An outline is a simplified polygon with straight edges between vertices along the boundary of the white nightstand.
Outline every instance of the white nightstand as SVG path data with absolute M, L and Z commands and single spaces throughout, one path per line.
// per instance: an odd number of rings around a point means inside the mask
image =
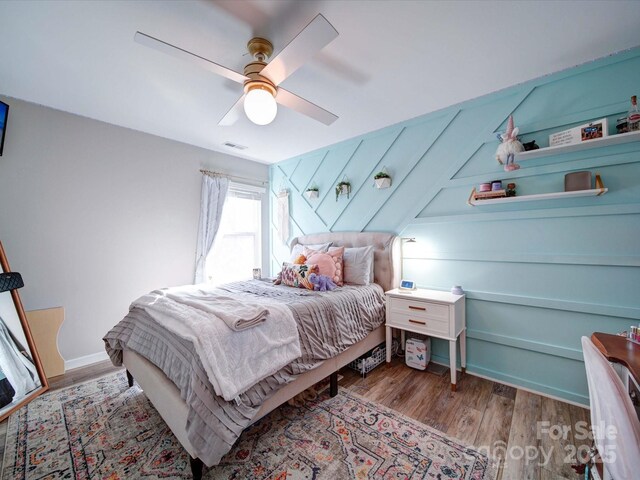
M 465 372 L 466 362 L 466 335 L 465 296 L 452 294 L 448 292 L 420 289 L 409 291 L 394 290 L 386 292 L 386 342 L 387 362 L 391 361 L 392 328 L 396 328 L 402 331 L 409 331 L 447 340 L 450 346 L 449 350 L 451 377 L 451 390 L 456 392 L 456 379 L 457 339 L 460 338 L 460 354 L 462 371 Z

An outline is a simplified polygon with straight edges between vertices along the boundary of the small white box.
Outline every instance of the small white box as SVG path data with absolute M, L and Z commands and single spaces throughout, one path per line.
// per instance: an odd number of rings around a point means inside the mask
M 431 342 L 429 337 L 423 340 L 412 338 L 406 339 L 405 350 L 405 361 L 407 366 L 421 370 L 425 370 L 430 360 L 431 348 Z

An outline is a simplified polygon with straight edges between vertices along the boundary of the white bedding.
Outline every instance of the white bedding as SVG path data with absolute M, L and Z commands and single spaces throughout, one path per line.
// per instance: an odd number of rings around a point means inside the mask
M 156 322 L 180 337 L 192 341 L 216 394 L 230 401 L 261 380 L 275 373 L 301 355 L 297 326 L 290 309 L 284 305 L 266 301 L 256 302 L 255 308 L 265 308 L 269 311 L 267 320 L 257 326 L 240 331 L 234 331 L 220 318 L 215 314 L 217 298 L 227 298 L 206 285 L 195 285 L 153 291 L 133 302 L 132 306 L 144 309 Z

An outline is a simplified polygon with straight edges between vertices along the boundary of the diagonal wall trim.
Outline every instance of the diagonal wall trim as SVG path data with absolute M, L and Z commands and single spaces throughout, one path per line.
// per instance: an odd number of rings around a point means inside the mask
M 427 189 L 426 193 L 416 204 L 402 220 L 398 226 L 398 230 L 401 230 L 414 219 L 424 210 L 437 194 L 440 190 L 442 185 L 451 180 L 455 174 L 468 162 L 471 157 L 470 150 L 477 151 L 476 145 L 491 132 L 495 131 L 516 108 L 522 104 L 536 87 L 532 87 L 515 95 L 515 106 L 507 107 L 508 115 L 503 112 L 499 114 L 500 121 L 496 120 L 487 123 L 487 124 L 476 137 L 474 141 L 470 142 L 471 148 L 465 147 L 460 154 L 460 158 L 464 160 L 457 161 L 436 180 L 432 183 L 432 188 Z M 462 111 L 459 109 L 456 116 Z
M 325 152 L 322 158 L 316 167 L 308 182 L 306 184 L 303 192 L 301 192 L 303 198 L 311 208 L 316 209 L 318 205 L 312 205 L 310 201 L 304 195 L 304 191 L 306 191 L 311 186 L 314 181 L 314 178 L 316 174 L 320 168 L 326 157 L 328 153 L 328 152 L 329 151 Z M 317 203 L 319 206 L 319 200 Z
M 431 143 L 427 145 L 423 153 L 417 157 L 411 166 L 402 178 L 398 179 L 394 179 L 393 183 L 389 190 L 389 194 L 385 201 L 379 205 L 373 205 L 367 214 L 362 216 L 356 227 L 359 231 L 365 230 L 367 226 L 374 216 L 377 211 L 384 206 L 385 203 L 391 199 L 397 190 L 400 189 L 404 182 L 412 173 L 416 167 L 424 158 L 432 147 L 446 130 L 457 115 L 458 111 L 445 117 L 443 124 Z M 373 176 L 373 174 L 379 166 L 383 163 L 384 156 L 371 171 L 369 176 Z M 387 154 L 391 147 L 384 153 Z
M 551 118 L 545 118 L 544 120 L 521 125 L 521 135 L 526 136 L 542 131 L 559 128 L 571 124 L 583 124 L 586 119 L 595 119 L 614 116 L 627 112 L 628 108 L 627 101 L 623 102 L 617 102 L 606 105 L 602 105 L 591 109 Z
M 387 200 L 391 199 L 398 190 L 404 181 L 413 173 L 416 168 L 429 152 L 431 149 L 438 141 L 444 133 L 455 120 L 461 111 L 462 110 L 458 109 L 449 114 L 449 115 L 445 120 L 443 126 L 429 146 L 413 165 L 402 180 L 395 188 L 394 190 Z M 367 228 L 374 217 L 374 215 L 370 215 L 366 222 L 362 221 L 358 224 L 361 232 Z
M 298 160 L 296 163 L 296 165 L 289 176 L 288 174 L 287 176 L 290 180 L 296 173 L 296 172 L 302 163 L 302 159 L 298 159 Z
M 345 168 L 363 143 L 363 140 L 360 141 L 349 157 L 349 159 L 345 162 L 343 166 L 333 181 L 332 184 L 334 187 L 342 176 Z M 313 209 L 315 213 L 317 210 L 324 201 L 329 193 L 333 193 L 333 188 L 328 188 L 321 196 L 318 201 L 315 207 Z M 329 155 L 329 149 L 323 158 L 320 167 L 324 164 L 327 159 Z M 327 222 L 318 215 L 318 217 L 322 220 L 324 224 L 328 226 Z M 318 168 L 316 171 L 320 170 Z
M 506 130 L 506 126 L 510 115 L 514 115 L 516 111 L 536 89 L 539 86 L 534 86 L 527 88 L 523 85 L 523 90 L 524 94 L 521 98 L 519 102 L 518 102 L 504 119 L 502 123 L 492 131 L 495 139 L 497 134 Z
M 383 163 L 384 159 L 388 153 L 391 149 L 401 137 L 406 130 L 406 127 L 399 130 L 397 135 L 388 147 L 381 156 L 380 160 L 378 162 L 370 171 L 368 176 L 371 177 L 373 176 L 373 172 L 375 172 L 379 165 Z M 335 219 L 329 227 L 331 232 L 335 225 L 340 219 L 344 213 L 348 210 L 348 204 L 340 213 Z M 359 193 L 366 183 L 363 183 L 359 185 L 355 192 L 353 194 L 354 197 Z M 362 231 L 362 229 L 358 230 L 357 227 L 353 231 Z M 391 188 L 395 188 L 393 185 Z
M 285 173 L 283 168 L 279 164 L 277 167 L 280 172 L 281 172 L 283 179 L 277 186 L 273 185 L 271 187 L 272 193 L 277 196 L 278 192 L 283 186 L 286 188 L 291 188 L 299 193 L 299 189 L 290 181 L 288 175 Z
M 619 145 L 614 151 L 609 151 L 605 154 L 596 151 L 576 152 L 575 156 L 579 156 L 578 160 L 563 161 L 559 163 L 540 165 L 535 165 L 535 160 L 528 160 L 520 166 L 524 167 L 514 172 L 509 172 L 509 179 L 516 179 L 583 169 L 601 168 L 607 166 L 613 166 L 629 164 L 639 162 L 638 158 L 626 154 L 637 151 L 640 148 L 638 144 L 632 143 Z M 503 175 L 494 171 L 489 171 L 485 173 L 471 176 L 453 178 L 447 183 L 447 187 L 452 187 L 468 185 L 473 185 L 487 181 L 487 178 Z M 606 178 L 603 179 L 606 187 Z
M 283 173 L 286 177 L 289 177 L 293 175 L 298 167 L 301 161 L 301 157 L 297 159 L 293 159 L 288 162 L 282 163 L 278 165 L 278 167 Z M 291 163 L 295 160 L 295 166 L 294 164 L 292 169 L 291 167 Z M 291 171 L 286 171 L 289 170 Z
M 322 192 L 338 171 L 347 173 L 352 183 L 352 198 L 336 203 L 327 194 L 315 210 L 297 195 L 292 196 L 292 217 L 301 228 L 293 227 L 293 233 L 321 231 L 391 231 L 418 239 L 416 248 L 406 249 L 403 268 L 419 285 L 445 291 L 453 284 L 467 285 L 468 369 L 472 373 L 583 404 L 587 403 L 587 389 L 577 336 L 595 331 L 618 331 L 640 320 L 640 308 L 635 290 L 640 274 L 640 143 L 608 146 L 521 161 L 522 169 L 507 173 L 493 158 L 497 145 L 496 130 L 504 131 L 509 113 L 515 116 L 524 141 L 534 140 L 545 147 L 548 134 L 607 116 L 611 134 L 618 112 L 624 112 L 640 66 L 640 47 L 540 78 L 381 129 L 283 162 L 285 168 L 271 167 L 273 183 L 288 175 L 299 191 L 314 178 Z M 472 185 L 498 179 L 517 181 L 519 194 L 562 191 L 565 172 L 584 170 L 600 173 L 609 192 L 603 197 L 497 204 L 473 209 L 466 204 Z M 372 171 L 385 164 L 393 177 L 392 188 L 380 191 L 369 188 Z M 433 359 L 447 358 L 448 346 L 437 338 L 433 343 Z M 284 246 L 272 247 L 276 257 L 286 257 Z

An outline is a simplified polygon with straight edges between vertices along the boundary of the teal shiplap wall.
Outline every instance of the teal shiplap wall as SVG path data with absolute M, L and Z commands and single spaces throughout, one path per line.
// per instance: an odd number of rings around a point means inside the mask
M 272 224 L 277 225 L 276 191 L 284 187 L 290 190 L 291 236 L 326 231 L 389 231 L 416 238 L 418 243 L 405 245 L 402 276 L 416 280 L 420 287 L 448 290 L 452 285 L 462 285 L 467 293 L 468 371 L 583 404 L 589 402 L 579 337 L 596 331 L 617 332 L 639 323 L 640 311 L 640 142 L 600 148 L 524 161 L 519 171 L 506 173 L 495 160 L 496 132 L 504 131 L 509 114 L 513 114 L 524 142 L 534 139 L 542 147 L 548 146 L 548 134 L 607 116 L 611 135 L 615 132 L 615 119 L 627 112 L 630 95 L 640 94 L 640 48 L 622 53 L 476 99 L 273 165 L 270 170 Z M 518 195 L 562 191 L 565 173 L 584 170 L 600 173 L 609 192 L 603 196 L 471 207 L 466 203 L 472 188 L 480 183 L 497 179 L 516 182 Z M 272 268 L 275 272 L 288 256 L 288 248 L 272 233 Z M 373 189 L 373 175 L 385 166 L 394 180 L 391 189 Z M 334 187 L 345 175 L 352 184 L 352 195 L 335 200 Z M 435 361 L 448 362 L 448 345 L 436 339 L 433 346 Z M 308 200 L 302 192 L 313 183 L 321 189 L 319 199 Z

